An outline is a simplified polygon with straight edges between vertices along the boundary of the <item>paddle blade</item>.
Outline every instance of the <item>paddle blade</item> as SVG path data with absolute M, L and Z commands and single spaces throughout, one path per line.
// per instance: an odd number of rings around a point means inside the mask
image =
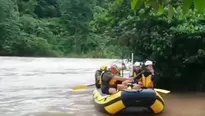
M 155 91 L 166 94 L 170 93 L 170 91 L 162 89 L 154 89 Z
M 87 85 L 79 85 L 77 86 L 76 86 L 72 88 L 73 90 L 84 89 L 88 87 Z

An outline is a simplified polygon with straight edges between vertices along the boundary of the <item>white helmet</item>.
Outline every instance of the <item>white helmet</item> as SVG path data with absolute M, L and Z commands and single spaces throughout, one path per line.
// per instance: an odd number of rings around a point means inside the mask
M 135 61 L 134 66 L 141 66 L 141 63 L 140 62 L 136 62 Z
M 153 65 L 153 62 L 149 60 L 145 62 L 145 66 L 152 65 Z

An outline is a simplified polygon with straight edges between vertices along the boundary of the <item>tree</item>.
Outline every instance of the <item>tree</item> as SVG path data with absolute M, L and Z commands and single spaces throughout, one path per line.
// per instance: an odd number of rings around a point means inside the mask
M 144 8 L 146 8 L 151 7 L 155 12 L 156 13 L 162 14 L 165 11 L 163 10 L 168 8 L 168 17 L 171 19 L 175 13 L 177 11 L 175 10 L 177 6 L 181 5 L 183 9 L 183 12 L 186 14 L 189 10 L 190 8 L 194 10 L 194 9 L 198 11 L 200 13 L 204 13 L 205 9 L 205 0 L 131 0 L 131 9 L 135 11 L 143 7 Z M 117 1 L 121 1 L 123 0 L 119 0 Z M 118 2 L 121 3 L 123 2 Z

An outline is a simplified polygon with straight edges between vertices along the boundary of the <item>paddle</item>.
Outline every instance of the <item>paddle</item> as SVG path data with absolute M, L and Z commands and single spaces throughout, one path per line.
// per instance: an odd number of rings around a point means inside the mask
M 121 62 L 122 63 L 121 65 L 122 65 L 122 73 L 121 76 L 123 77 L 125 75 L 123 74 L 124 65 L 123 65 L 124 62 L 123 62 L 123 54 L 122 54 L 122 62 Z M 123 52 L 122 52 L 123 53 Z
M 134 68 L 133 70 L 134 66 L 133 68 L 134 60 L 134 53 L 132 53 L 131 56 L 131 77 L 134 73 Z
M 72 89 L 74 90 L 85 89 L 89 87 L 94 86 L 96 84 L 91 84 L 89 85 L 82 85 L 74 86 Z
M 166 94 L 170 93 L 170 91 L 168 90 L 156 88 L 154 88 L 155 91 Z M 134 85 L 133 82 L 132 83 L 128 83 L 128 85 L 132 85 L 133 86 Z M 146 89 L 146 87 L 141 87 L 142 89 Z
M 168 90 L 163 89 L 159 89 L 155 88 L 154 90 L 158 92 L 166 94 L 170 93 L 170 91 Z
M 74 90 L 85 89 L 89 87 L 94 86 L 96 84 L 92 84 L 88 85 L 79 85 L 72 88 Z M 158 92 L 166 94 L 167 94 L 171 92 L 168 90 L 163 89 L 159 89 L 155 88 L 154 90 Z

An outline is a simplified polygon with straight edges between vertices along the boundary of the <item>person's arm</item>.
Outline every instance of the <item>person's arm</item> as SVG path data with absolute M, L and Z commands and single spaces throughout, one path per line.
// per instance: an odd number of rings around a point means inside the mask
M 114 75 L 113 78 L 113 79 L 121 81 L 130 80 L 132 79 L 130 78 L 126 78 L 119 76 Z
M 107 72 L 102 76 L 105 77 L 105 80 L 111 80 L 109 79 L 122 81 L 129 80 L 131 79 L 129 78 L 124 78 L 120 76 L 114 75 L 110 72 Z

